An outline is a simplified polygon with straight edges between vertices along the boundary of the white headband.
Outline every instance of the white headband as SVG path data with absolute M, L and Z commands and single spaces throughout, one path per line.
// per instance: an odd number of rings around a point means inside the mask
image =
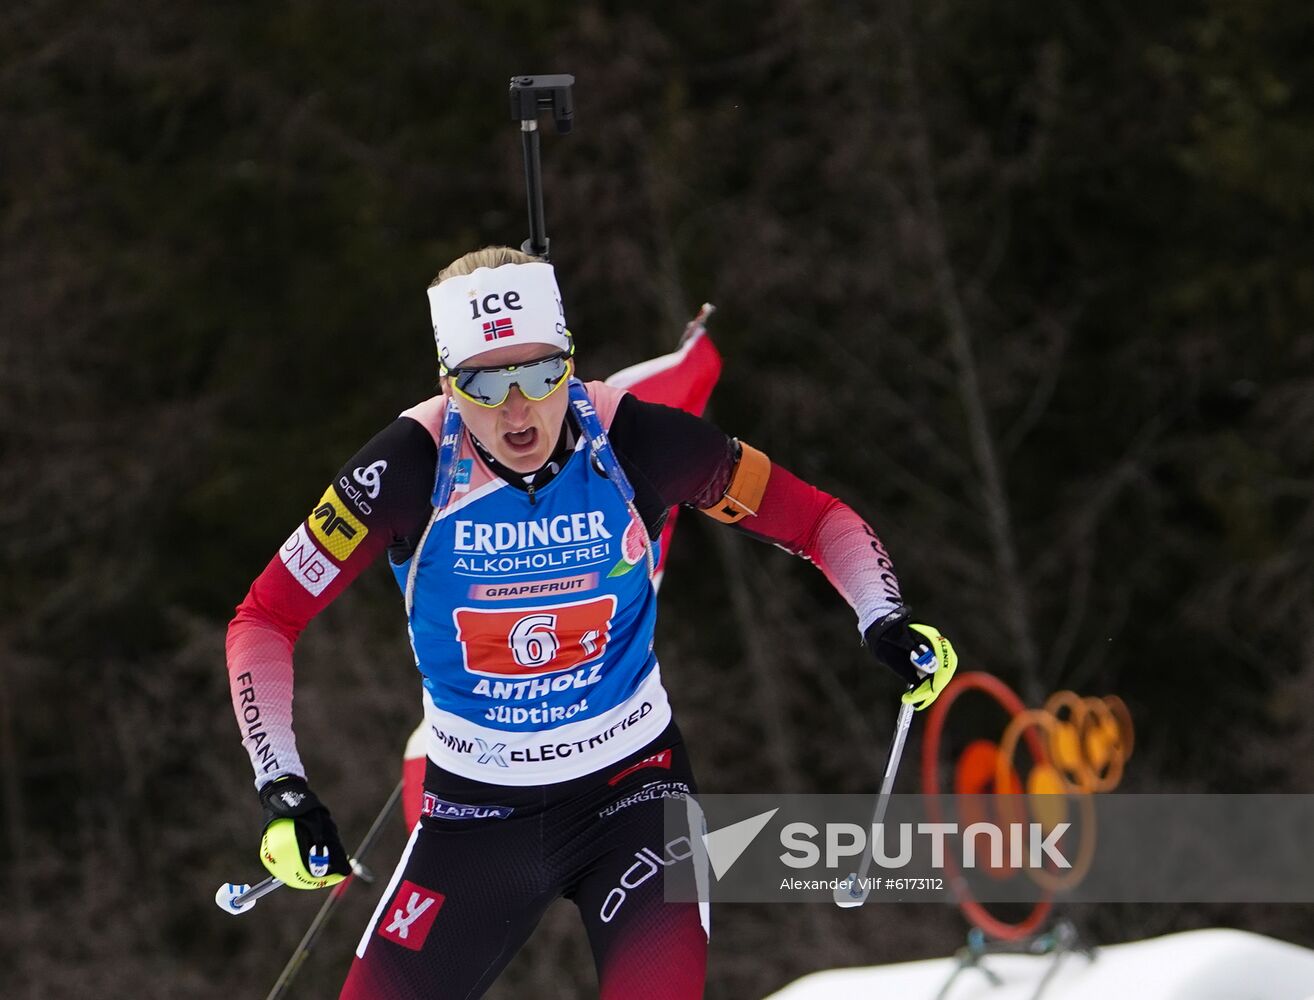
M 548 345 L 564 351 L 570 346 L 561 298 L 551 264 L 542 262 L 507 264 L 495 268 L 481 267 L 469 274 L 450 278 L 427 290 L 439 360 L 447 367 L 456 367 L 478 354 L 501 347 L 526 343 Z

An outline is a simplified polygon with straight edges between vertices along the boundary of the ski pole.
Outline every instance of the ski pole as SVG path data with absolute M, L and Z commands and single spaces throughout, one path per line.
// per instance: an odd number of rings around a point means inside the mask
M 286 994 L 331 914 L 353 878 L 348 877 L 334 887 L 323 903 L 268 995 L 267 1000 L 277 1000 Z M 402 795 L 404 782 L 399 781 L 359 845 L 356 854 L 356 859 L 363 859 L 372 847 L 388 816 L 394 810 Z M 361 866 L 360 878 L 367 883 L 373 882 L 373 876 Z M 355 861 L 352 866 L 354 871 L 359 862 Z
M 271 875 L 254 885 L 228 882 L 220 886 L 215 895 L 215 903 L 223 910 L 231 915 L 238 915 L 250 909 L 259 899 L 283 885 L 281 881 Z M 373 843 L 386 816 L 395 805 L 401 794 L 402 786 L 400 781 L 362 841 L 355 856 L 348 859 L 353 874 L 367 883 L 373 882 L 374 876 L 362 863 L 360 859 Z M 337 885 L 343 886 L 350 877 Z
M 281 881 L 271 875 L 254 885 L 239 883 L 226 883 L 220 886 L 215 896 L 215 902 L 225 912 L 235 915 L 242 913 L 254 906 L 259 899 L 283 885 Z
M 285 884 L 271 875 L 254 885 L 242 883 L 226 883 L 220 886 L 215 895 L 215 903 L 223 910 L 231 915 L 239 915 L 250 910 L 259 899 Z M 374 878 L 373 873 L 355 858 L 349 858 L 348 861 L 354 875 L 361 877 L 363 881 L 372 882 Z
M 904 747 L 915 709 L 911 704 L 901 703 L 880 790 L 869 829 L 875 837 L 875 829 L 883 822 L 893 788 Z M 873 854 L 870 847 L 863 855 L 858 872 L 849 874 L 848 880 L 839 882 L 834 891 L 834 901 L 838 907 L 846 908 L 862 906 L 870 890 L 863 885 L 872 864 Z M 930 674 L 935 669 L 935 657 L 933 652 L 928 648 L 914 660 L 914 666 L 924 676 Z M 909 685 L 908 690 L 912 690 L 915 685 Z

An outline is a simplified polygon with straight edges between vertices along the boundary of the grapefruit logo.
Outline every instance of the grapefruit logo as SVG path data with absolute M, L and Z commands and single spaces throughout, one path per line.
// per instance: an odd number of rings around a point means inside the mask
M 632 516 L 622 539 L 622 559 L 608 572 L 608 578 L 621 576 L 627 573 L 645 558 L 645 552 L 649 542 L 646 528 L 641 520 Z
M 1049 895 L 1079 883 L 1093 860 L 1096 831 L 1092 793 L 1112 791 L 1120 782 L 1134 743 L 1134 731 L 1127 705 L 1115 695 L 1095 699 L 1064 690 L 1051 695 L 1042 709 L 1029 709 L 1005 683 L 985 672 L 960 674 L 930 709 L 923 749 L 922 786 L 933 814 L 939 813 L 941 743 L 947 715 L 957 699 L 971 691 L 985 696 L 1009 716 L 999 741 L 978 737 L 960 751 L 952 764 L 952 791 L 961 797 L 962 823 L 991 822 L 1005 828 L 1012 823 L 1037 822 L 1047 831 L 1079 814 L 1080 845 L 1071 868 L 1061 874 L 1041 868 L 1024 870 L 1047 894 L 1024 919 L 1014 924 L 1000 920 L 974 899 L 963 876 L 956 872 L 954 880 L 964 914 L 976 926 L 997 939 L 1014 940 L 1035 932 L 1052 908 Z M 1017 877 L 1014 870 L 985 868 L 988 876 L 1002 880 Z M 1018 761 L 1019 745 L 1025 743 L 1027 761 Z

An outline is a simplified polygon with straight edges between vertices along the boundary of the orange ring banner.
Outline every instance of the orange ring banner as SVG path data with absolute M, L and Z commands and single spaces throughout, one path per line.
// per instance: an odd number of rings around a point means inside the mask
M 997 939 L 1014 940 L 1035 933 L 1052 908 L 1052 894 L 1079 883 L 1089 869 L 1095 847 L 1095 817 L 1091 793 L 1112 791 L 1120 783 L 1134 746 L 1134 727 L 1126 705 L 1119 696 L 1083 697 L 1066 689 L 1052 694 L 1041 709 L 1028 709 L 1008 684 L 985 672 L 960 673 L 931 707 L 922 750 L 922 789 L 932 813 L 939 815 L 939 798 L 942 794 L 939 753 L 948 712 L 961 696 L 973 691 L 985 695 L 1010 716 L 998 744 L 988 739 L 975 739 L 955 758 L 952 790 L 959 794 L 999 794 L 999 808 L 1005 808 L 1006 796 L 1027 793 L 1033 816 L 1047 827 L 1063 821 L 1069 813 L 1069 800 L 1076 798 L 1084 832 L 1074 867 L 1061 876 L 1039 869 L 1026 872 L 1046 893 L 1023 920 L 1010 923 L 994 916 L 972 895 L 961 872 L 950 871 L 950 880 L 959 895 L 959 905 L 971 924 Z M 1024 775 L 1016 759 L 1018 745 L 1025 742 L 1031 764 Z M 986 869 L 991 878 L 1009 878 L 1011 873 Z

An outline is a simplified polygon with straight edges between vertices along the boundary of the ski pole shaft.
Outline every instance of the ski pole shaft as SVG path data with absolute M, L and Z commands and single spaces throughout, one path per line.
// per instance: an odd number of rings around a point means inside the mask
M 311 948 L 339 899 L 344 893 L 353 879 L 350 877 L 334 886 L 316 914 L 305 934 L 285 966 L 268 995 L 267 1000 L 272 1000 L 286 995 L 294 979 L 309 956 Z
M 220 908 L 232 914 L 239 914 L 251 908 L 259 899 L 283 885 L 281 881 L 269 875 L 263 880 L 253 885 L 234 883 L 224 883 L 216 893 L 215 900 Z
M 899 766 L 915 709 L 913 705 L 901 702 L 879 794 L 869 829 L 872 837 L 883 822 L 896 779 Z M 860 906 L 865 902 L 868 892 L 864 885 L 873 859 L 871 847 L 863 853 L 858 871 L 849 875 L 847 881 L 841 881 L 834 891 L 834 900 L 837 905 L 844 908 Z M 934 670 L 935 659 L 933 654 L 924 654 L 915 660 L 916 669 L 924 676 Z
M 239 883 L 226 883 L 220 886 L 215 895 L 215 902 L 221 909 L 231 914 L 239 914 L 247 912 L 262 897 L 285 884 L 273 876 L 269 876 L 254 885 Z M 348 862 L 353 872 L 368 882 L 373 880 L 373 875 L 355 858 L 349 858 Z
M 891 748 L 877 801 L 869 827 L 872 831 L 883 822 L 886 813 L 909 730 L 914 710 L 911 705 L 902 704 L 898 714 Z M 872 851 L 864 852 L 856 878 L 860 880 L 866 878 L 872 862 Z
M 267 1000 L 277 1000 L 285 996 L 331 914 L 353 878 L 349 877 L 335 886 L 323 903 L 268 995 Z M 359 845 L 352 866 L 359 873 L 369 874 L 362 865 L 357 869 L 359 862 L 370 850 L 382 829 L 387 818 L 394 810 L 402 795 L 404 782 L 399 781 Z M 363 880 L 372 882 L 372 877 Z

